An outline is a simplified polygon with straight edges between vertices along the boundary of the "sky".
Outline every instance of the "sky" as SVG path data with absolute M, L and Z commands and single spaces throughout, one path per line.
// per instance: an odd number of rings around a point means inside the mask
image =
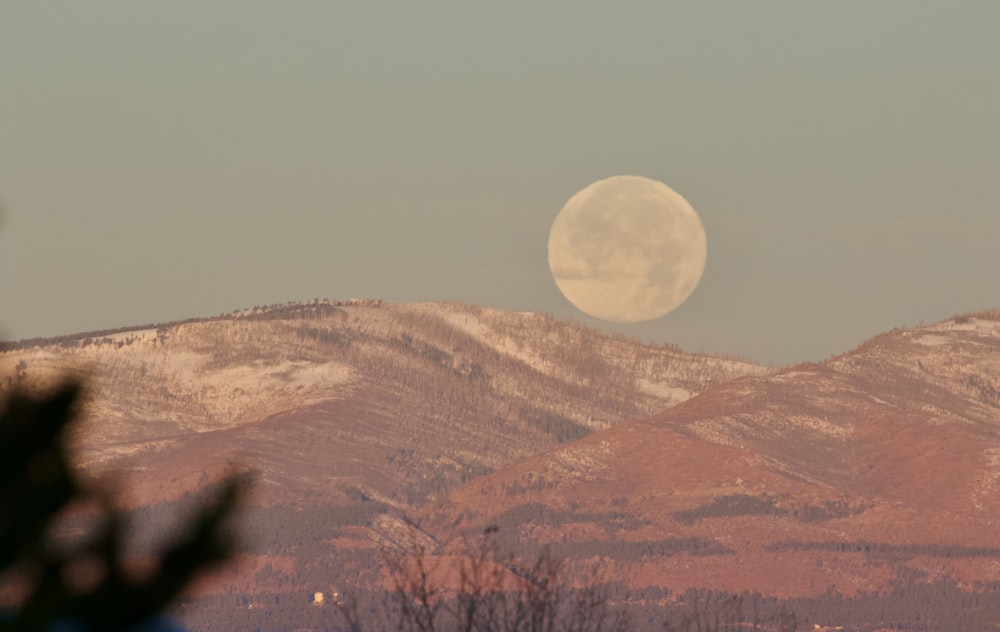
M 16 339 L 174 320 L 297 299 L 369 297 L 394 302 L 453 300 L 513 310 L 543 311 L 646 340 L 777 364 L 823 360 L 886 330 L 1000 305 L 1000 201 L 1000 3 L 992 1 L 523 2 L 262 2 L 45 2 L 4 0 L 0 16 L 0 339 Z M 709 257 L 700 285 L 681 307 L 659 320 L 633 325 L 609 325 L 580 313 L 561 295 L 547 266 L 548 229 L 566 200 L 593 181 L 626 173 L 666 182 L 693 205 L 705 226 Z

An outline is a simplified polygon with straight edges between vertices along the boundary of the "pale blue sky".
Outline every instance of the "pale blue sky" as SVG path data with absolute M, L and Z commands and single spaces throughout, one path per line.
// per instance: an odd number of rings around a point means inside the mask
M 702 217 L 708 238 L 708 264 L 700 286 L 684 306 L 657 322 L 607 328 L 696 350 L 737 354 L 768 362 L 819 360 L 886 329 L 1000 304 L 1000 2 L 496 2 L 38 2 L 6 0 L 0 8 L 0 332 L 9 339 L 169 320 L 294 299 L 368 297 L 397 301 L 450 299 L 512 309 L 547 311 L 605 327 L 575 310 L 559 293 L 547 268 L 547 231 L 565 200 L 592 181 L 620 173 L 662 180 L 687 198 Z

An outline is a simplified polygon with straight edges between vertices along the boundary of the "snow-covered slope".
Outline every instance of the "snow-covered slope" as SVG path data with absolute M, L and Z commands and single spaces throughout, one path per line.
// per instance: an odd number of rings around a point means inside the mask
M 89 468 L 128 470 L 148 501 L 179 494 L 204 477 L 200 473 L 233 461 L 261 472 L 264 483 L 283 484 L 285 494 L 298 495 L 297 485 L 337 496 L 337 486 L 363 489 L 371 495 L 406 505 L 552 445 L 632 417 L 651 415 L 713 385 L 744 375 L 761 375 L 766 369 L 748 362 L 683 352 L 676 348 L 644 345 L 540 314 L 507 312 L 451 303 L 391 304 L 367 299 L 268 306 L 195 321 L 8 345 L 0 355 L 0 384 L 9 389 L 17 383 L 41 389 L 68 374 L 83 375 L 90 388 L 86 419 L 77 436 L 83 464 Z

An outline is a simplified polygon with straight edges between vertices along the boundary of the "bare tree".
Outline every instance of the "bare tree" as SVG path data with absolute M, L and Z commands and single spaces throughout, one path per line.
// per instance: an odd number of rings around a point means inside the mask
M 531 563 L 501 551 L 496 541 L 497 527 L 491 525 L 474 542 L 466 541 L 463 553 L 445 566 L 442 556 L 432 556 L 423 541 L 413 533 L 408 550 L 386 554 L 398 610 L 391 616 L 400 632 L 607 632 L 626 629 L 625 618 L 612 616 L 604 590 L 595 582 L 575 591 L 564 585 L 564 562 L 552 556 L 548 548 L 543 549 Z M 356 601 L 344 601 L 339 607 L 344 621 L 353 632 L 362 629 Z

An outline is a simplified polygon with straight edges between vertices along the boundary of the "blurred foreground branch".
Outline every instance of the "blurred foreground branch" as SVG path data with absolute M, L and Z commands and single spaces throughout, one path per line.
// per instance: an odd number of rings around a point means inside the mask
M 247 484 L 243 478 L 233 477 L 225 482 L 212 502 L 203 507 L 190 523 L 174 530 L 181 535 L 158 557 L 152 572 L 140 575 L 128 569 L 125 557 L 125 516 L 107 495 L 85 488 L 73 473 L 66 446 L 69 431 L 77 419 L 80 385 L 68 382 L 49 395 L 11 394 L 0 416 L 0 580 L 13 581 L 25 589 L 14 613 L 0 619 L 0 631 L 45 631 L 60 626 L 73 630 L 103 632 L 134 629 L 158 616 L 199 572 L 231 557 L 235 544 L 226 527 Z M 58 517 L 81 505 L 97 506 L 96 528 L 69 547 L 52 535 Z M 81 572 L 90 579 L 80 582 Z

